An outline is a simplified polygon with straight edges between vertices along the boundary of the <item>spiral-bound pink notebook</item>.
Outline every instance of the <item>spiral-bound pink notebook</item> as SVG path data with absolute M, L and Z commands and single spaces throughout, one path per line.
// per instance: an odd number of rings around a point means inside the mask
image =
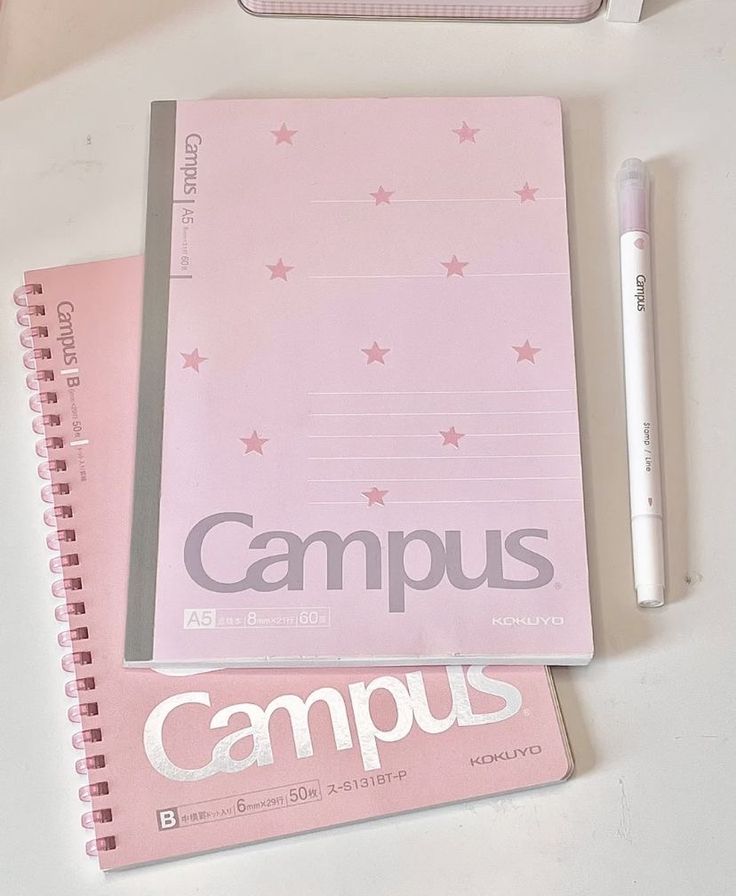
M 592 649 L 569 271 L 561 110 L 556 98 L 524 97 L 154 102 L 151 129 L 142 377 L 126 659 L 130 664 L 326 665 L 466 662 L 575 664 L 589 661 Z
M 78 772 L 89 777 L 79 794 L 88 807 L 81 821 L 91 834 L 88 850 L 106 870 L 212 850 L 424 807 L 561 781 L 573 768 L 551 679 L 544 667 L 485 667 L 301 670 L 232 670 L 173 676 L 146 669 L 124 669 L 122 663 L 136 416 L 136 381 L 140 337 L 142 259 L 127 259 L 30 272 L 16 296 L 38 442 L 53 570 L 61 575 L 53 588 L 61 624 L 70 718 L 79 725 L 72 741 L 79 750 Z

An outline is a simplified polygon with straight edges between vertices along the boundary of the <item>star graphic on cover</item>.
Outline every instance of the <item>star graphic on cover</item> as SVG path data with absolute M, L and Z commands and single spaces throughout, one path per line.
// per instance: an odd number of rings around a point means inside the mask
M 457 432 L 453 426 L 447 431 L 439 431 L 443 438 L 442 446 L 449 445 L 459 448 L 459 440 L 465 436 L 465 434 Z
M 392 350 L 389 348 L 380 348 L 375 340 L 370 348 L 362 348 L 361 350 L 367 357 L 367 365 L 376 362 L 381 364 L 385 364 L 384 356 Z
M 180 353 L 184 360 L 182 369 L 192 368 L 197 374 L 199 371 L 200 364 L 209 359 L 199 355 L 198 348 L 194 348 L 191 353 L 180 352 Z
M 454 275 L 464 277 L 464 268 L 470 263 L 466 261 L 459 261 L 456 255 L 453 254 L 451 260 L 446 262 L 440 262 L 446 269 L 448 278 Z
M 518 353 L 517 362 L 518 363 L 525 360 L 535 364 L 535 354 L 542 350 L 536 347 L 532 347 L 527 339 L 523 345 L 519 346 L 511 346 Z
M 276 264 L 267 264 L 266 266 L 271 272 L 270 280 L 281 279 L 279 280 L 287 281 L 287 274 L 294 269 L 294 266 L 287 265 L 284 263 L 282 258 L 279 258 Z
M 246 447 L 246 454 L 251 453 L 257 453 L 263 456 L 263 446 L 270 440 L 259 436 L 255 429 L 250 436 L 239 439 Z
M 513 191 L 520 197 L 520 200 L 522 204 L 527 201 L 535 202 L 536 200 L 535 195 L 539 188 L 530 186 L 527 180 L 521 189 Z
M 271 130 L 271 134 L 275 137 L 275 145 L 278 145 L 282 143 L 293 145 L 293 137 L 299 132 L 296 130 L 291 130 L 287 127 L 286 123 L 282 123 L 280 128 L 277 130 Z
M 480 128 L 471 128 L 464 119 L 461 127 L 453 130 L 454 133 L 458 135 L 460 144 L 467 142 L 475 143 L 475 136 L 480 130 Z
M 361 493 L 368 499 L 368 506 L 378 504 L 385 507 L 383 498 L 388 494 L 388 490 L 383 490 L 374 486 L 369 490 Z
M 390 204 L 390 198 L 394 193 L 396 191 L 388 191 L 383 188 L 383 186 L 379 186 L 378 190 L 369 194 L 374 198 L 376 206 L 383 204 Z

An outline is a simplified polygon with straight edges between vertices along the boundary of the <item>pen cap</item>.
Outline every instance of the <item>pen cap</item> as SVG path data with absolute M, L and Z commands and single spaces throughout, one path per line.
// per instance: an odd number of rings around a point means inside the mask
M 641 231 L 649 233 L 649 177 L 644 163 L 640 159 L 632 158 L 624 161 L 617 175 L 617 190 L 618 194 L 620 235 L 631 231 Z

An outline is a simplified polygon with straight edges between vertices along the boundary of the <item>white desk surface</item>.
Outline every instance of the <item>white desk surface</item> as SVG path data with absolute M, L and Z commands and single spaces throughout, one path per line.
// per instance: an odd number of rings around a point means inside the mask
M 646 0 L 646 19 L 638 25 L 612 25 L 601 16 L 584 25 L 398 23 L 256 19 L 241 12 L 233 0 L 5 0 L 0 17 L 0 295 L 8 297 L 0 321 L 0 429 L 2 440 L 0 553 L 1 639 L 0 733 L 0 891 L 5 895 L 250 893 L 274 896 L 454 896 L 498 893 L 516 896 L 722 896 L 736 892 L 733 690 L 735 499 L 736 215 L 736 4 L 731 0 Z M 539 94 L 562 96 L 566 116 L 573 267 L 593 602 L 597 655 L 590 667 L 555 673 L 577 765 L 577 775 L 564 785 L 106 876 L 84 855 L 69 727 L 65 715 L 34 451 L 10 294 L 25 269 L 142 251 L 148 103 L 160 98 L 420 94 Z M 669 604 L 662 610 L 636 611 L 631 584 L 613 176 L 620 161 L 631 154 L 650 160 L 657 181 L 655 237 L 669 557 Z

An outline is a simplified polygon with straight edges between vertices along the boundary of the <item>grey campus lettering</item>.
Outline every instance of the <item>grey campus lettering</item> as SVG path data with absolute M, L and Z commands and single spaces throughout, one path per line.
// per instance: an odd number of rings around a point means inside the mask
M 274 539 L 282 539 L 288 547 L 287 553 L 254 562 L 249 568 L 246 578 L 250 589 L 258 591 L 272 591 L 285 587 L 290 590 L 304 590 L 304 557 L 309 546 L 319 543 L 324 545 L 326 558 L 326 586 L 328 590 L 342 590 L 343 583 L 344 553 L 349 544 L 358 543 L 363 544 L 365 560 L 365 584 L 368 591 L 382 588 L 381 559 L 381 542 L 376 534 L 365 530 L 357 531 L 342 539 L 336 532 L 325 530 L 313 533 L 304 540 L 292 532 L 282 531 L 267 532 L 255 537 L 250 543 L 250 549 L 265 550 Z M 286 572 L 278 582 L 264 580 L 263 572 L 275 563 L 286 563 Z
M 182 192 L 188 196 L 197 194 L 198 190 L 197 181 L 198 175 L 199 155 L 199 151 L 203 141 L 201 135 L 193 133 L 185 136 L 183 151 L 183 164 L 179 169 L 183 176 L 182 187 Z
M 405 612 L 405 586 L 407 585 L 414 590 L 430 590 L 438 586 L 445 575 L 446 567 L 446 557 L 445 546 L 438 535 L 428 530 L 417 530 L 407 534 L 394 531 L 388 533 L 389 600 L 389 612 Z M 407 546 L 416 541 L 422 543 L 426 546 L 429 556 L 429 568 L 423 579 L 415 579 L 410 576 L 406 570 L 405 555 Z
M 57 312 L 58 330 L 59 334 L 55 339 L 60 345 L 63 357 L 64 365 L 68 367 L 78 365 L 78 359 L 76 346 L 73 313 L 74 315 L 75 309 L 74 304 L 66 299 L 57 304 L 56 308 Z
M 445 531 L 444 538 L 434 532 L 424 529 L 409 532 L 391 531 L 387 533 L 387 555 L 388 603 L 390 612 L 405 612 L 406 590 L 425 591 L 438 587 L 446 577 L 451 586 L 460 590 L 473 590 L 485 585 L 490 588 L 517 589 L 539 588 L 549 583 L 554 575 L 554 568 L 548 559 L 525 545 L 527 539 L 548 539 L 547 530 L 527 528 L 513 531 L 504 538 L 499 530 L 486 530 L 485 535 L 485 566 L 473 576 L 463 568 L 460 530 Z M 278 550 L 251 563 L 240 580 L 228 582 L 220 581 L 208 573 L 203 563 L 203 547 L 206 538 L 224 523 L 234 523 L 252 530 L 254 523 L 252 515 L 238 512 L 222 512 L 206 517 L 194 526 L 187 537 L 184 548 L 184 565 L 193 581 L 206 590 L 221 593 L 251 591 L 301 590 L 305 588 L 305 556 L 308 548 L 321 544 L 325 555 L 325 585 L 328 590 L 343 590 L 346 551 L 362 551 L 366 590 L 380 590 L 383 586 L 383 545 L 377 533 L 359 529 L 343 537 L 331 530 L 317 531 L 304 538 L 290 531 L 274 530 L 255 535 L 248 543 L 249 550 L 266 551 L 276 546 Z M 532 578 L 510 579 L 504 575 L 504 556 L 515 559 L 537 573 Z M 417 545 L 426 556 L 425 571 L 421 577 L 407 567 L 407 552 L 413 550 L 416 558 Z
M 240 580 L 228 583 L 215 580 L 204 569 L 202 558 L 202 550 L 204 541 L 207 535 L 218 526 L 224 523 L 231 522 L 238 523 L 249 528 L 253 528 L 253 519 L 252 515 L 234 512 L 224 512 L 211 515 L 198 522 L 191 530 L 185 542 L 184 551 L 184 563 L 189 575 L 195 583 L 207 590 L 220 593 L 233 593 L 248 589 L 247 576 Z
M 307 547 L 319 543 L 324 544 L 326 557 L 326 586 L 328 590 L 342 590 L 343 583 L 344 553 L 349 544 L 358 543 L 363 545 L 365 557 L 365 584 L 367 590 L 378 590 L 382 587 L 381 544 L 377 534 L 367 531 L 356 531 L 344 538 L 331 531 L 318 531 L 304 539 L 289 531 L 270 531 L 254 537 L 249 544 L 249 549 L 266 550 L 273 541 L 279 540 L 285 543 L 288 551 L 257 560 L 250 565 L 244 578 L 234 582 L 220 582 L 211 577 L 204 569 L 202 558 L 202 548 L 205 537 L 216 527 L 224 523 L 236 523 L 253 528 L 253 515 L 234 512 L 223 512 L 206 517 L 194 526 L 186 539 L 184 551 L 184 564 L 191 578 L 199 585 L 208 590 L 221 593 L 230 593 L 248 590 L 267 592 L 283 589 L 304 590 L 304 559 Z M 285 571 L 281 578 L 268 580 L 263 576 L 267 569 L 284 563 Z
M 552 564 L 544 557 L 526 548 L 521 541 L 526 537 L 548 538 L 546 530 L 534 529 L 525 529 L 512 532 L 502 544 L 502 532 L 495 530 L 486 531 L 486 566 L 480 574 L 471 578 L 462 569 L 461 532 L 454 530 L 445 532 L 445 543 L 436 533 L 426 530 L 417 530 L 406 535 L 402 532 L 388 532 L 389 556 L 389 611 L 394 612 L 403 612 L 405 608 L 405 585 L 414 590 L 429 590 L 437 587 L 446 575 L 450 584 L 461 590 L 474 590 L 484 584 L 491 588 L 524 589 L 540 587 L 550 581 L 554 574 Z M 430 559 L 429 569 L 424 578 L 418 580 L 409 576 L 405 567 L 405 554 L 407 546 L 414 541 L 420 541 L 426 546 Z M 503 561 L 504 547 L 508 555 L 537 570 L 537 576 L 532 579 L 513 580 L 504 578 Z

